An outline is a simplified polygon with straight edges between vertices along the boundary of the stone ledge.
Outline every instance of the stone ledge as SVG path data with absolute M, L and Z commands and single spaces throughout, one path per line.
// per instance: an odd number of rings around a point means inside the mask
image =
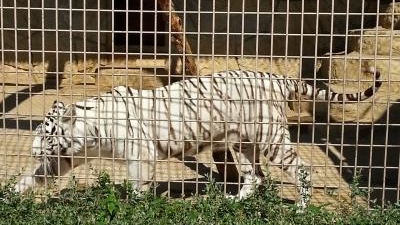
M 349 31 L 348 46 L 348 51 L 355 51 L 360 52 L 361 50 L 363 54 L 375 55 L 374 54 L 380 55 L 384 55 L 389 56 L 390 54 L 398 56 L 400 55 L 400 31 L 396 30 L 391 30 L 380 27 L 376 27 L 378 28 L 359 30 L 355 30 Z
M 380 71 L 383 84 L 374 97 L 359 103 L 349 104 L 330 104 L 330 109 L 329 114 L 331 118 L 337 121 L 356 121 L 364 123 L 370 123 L 384 117 L 386 112 L 400 97 L 400 60 L 395 60 L 386 56 L 379 56 L 375 59 L 375 55 L 361 55 L 355 52 L 345 55 L 333 55 L 333 59 L 326 58 L 322 60 L 322 66 L 318 74 L 318 78 L 331 79 L 330 86 L 334 91 L 348 93 L 358 92 L 364 90 L 372 85 L 373 77 L 369 74 L 361 72 L 361 68 L 366 68 L 372 66 L 376 66 L 377 70 Z M 326 114 L 326 108 L 320 107 L 315 107 L 319 110 L 318 114 Z M 397 114 L 400 112 L 390 112 Z
M 43 84 L 45 80 L 47 68 L 48 68 L 48 63 L 39 63 L 30 65 L 29 63 L 25 62 L 17 62 L 19 63 L 12 62 L 14 63 L 0 65 L 0 78 L 4 83 L 29 85 L 36 84 Z

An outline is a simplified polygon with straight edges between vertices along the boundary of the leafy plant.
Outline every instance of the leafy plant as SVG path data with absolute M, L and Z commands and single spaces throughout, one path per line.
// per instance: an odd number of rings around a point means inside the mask
M 135 194 L 130 181 L 119 185 L 114 184 L 106 173 L 99 173 L 96 182 L 86 189 L 79 189 L 73 177 L 70 182 L 70 188 L 62 191 L 59 196 L 37 198 L 33 193 L 22 195 L 13 192 L 11 187 L 16 183 L 12 180 L 0 185 L 0 224 L 120 224 L 400 224 L 400 203 L 388 205 L 383 209 L 377 206 L 370 210 L 361 206 L 351 207 L 344 213 L 340 211 L 330 211 L 323 205 L 318 206 L 310 204 L 299 214 L 297 205 L 284 203 L 277 193 L 276 187 L 268 172 L 263 186 L 245 199 L 241 200 L 226 198 L 219 185 L 213 180 L 206 186 L 205 195 L 201 195 L 188 199 L 172 199 L 156 196 L 151 193 Z M 358 196 L 357 179 L 353 183 L 354 196 Z
M 357 198 L 360 197 L 364 197 L 369 193 L 365 190 L 360 188 L 361 173 L 361 168 L 360 170 L 356 170 L 353 176 L 352 182 L 350 184 L 350 195 L 352 206 L 355 207 L 357 206 Z

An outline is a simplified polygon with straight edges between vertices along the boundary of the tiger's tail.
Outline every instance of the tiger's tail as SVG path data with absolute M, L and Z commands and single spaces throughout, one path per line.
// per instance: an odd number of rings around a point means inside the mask
M 332 103 L 341 103 L 345 102 L 350 103 L 354 103 L 359 101 L 363 101 L 369 98 L 374 95 L 381 86 L 382 82 L 380 79 L 380 72 L 373 67 L 370 67 L 364 71 L 375 75 L 375 79 L 374 84 L 367 89 L 363 91 L 356 93 L 351 93 L 347 94 L 343 93 L 338 93 L 324 89 L 320 88 L 315 88 L 312 86 L 301 81 L 294 85 L 294 89 L 292 90 L 294 93 L 298 93 L 303 96 L 313 99 L 330 101 Z

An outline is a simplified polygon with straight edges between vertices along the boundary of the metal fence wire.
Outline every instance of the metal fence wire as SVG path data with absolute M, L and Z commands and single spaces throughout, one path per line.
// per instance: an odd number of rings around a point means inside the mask
M 270 173 L 283 199 L 295 200 L 297 195 L 296 180 L 280 168 L 289 166 L 276 159 L 269 162 L 272 153 L 258 155 L 258 145 L 271 145 L 275 130 L 289 125 L 291 142 L 281 140 L 280 145 L 293 148 L 307 165 L 311 180 L 312 202 L 317 204 L 328 203 L 340 205 L 350 201 L 351 184 L 356 173 L 361 175 L 357 185 L 368 193 L 361 201 L 367 203 L 375 199 L 382 203 L 399 201 L 400 189 L 399 123 L 400 73 L 400 3 L 394 0 L 315 0 L 128 0 L 115 1 L 101 0 L 74 1 L 70 0 L 40 1 L 2 0 L 0 4 L 1 85 L 0 110 L 0 178 L 2 182 L 14 176 L 28 180 L 39 164 L 38 156 L 47 157 L 51 168 L 35 174 L 47 185 L 32 185 L 33 190 L 55 194 L 66 188 L 71 177 L 75 177 L 79 186 L 91 185 L 100 171 L 107 171 L 115 182 L 137 178 L 140 182 L 153 181 L 153 193 L 179 197 L 203 193 L 210 178 L 215 179 L 226 193 L 238 193 L 244 177 L 255 174 L 240 169 L 245 163 L 235 152 L 251 151 L 253 161 L 248 165 L 259 164 L 264 172 Z M 353 93 L 362 91 L 374 84 L 375 78 L 369 71 L 380 71 L 382 86 L 370 99 L 351 103 L 306 99 L 282 89 L 272 90 L 262 86 L 267 78 L 273 83 L 302 80 L 313 86 L 340 93 Z M 53 120 L 46 120 L 43 125 L 48 130 L 35 131 L 55 102 L 75 103 L 74 111 L 54 108 Z M 236 125 L 241 128 L 237 135 L 245 137 L 230 148 L 229 128 Z M 139 163 L 147 160 L 151 166 L 141 165 L 132 178 L 130 168 L 137 163 L 127 159 L 130 154 L 138 154 Z M 227 84 L 221 95 L 218 88 L 203 87 L 202 80 L 206 76 L 208 80 Z M 240 105 L 234 110 L 228 107 L 221 111 L 214 109 L 230 100 Z M 271 129 L 270 137 L 255 136 L 266 123 Z M 279 76 L 249 76 L 246 71 L 261 71 Z M 237 76 L 222 75 L 223 82 L 214 72 L 236 70 Z M 248 99 L 247 88 L 255 88 L 250 95 L 265 92 L 265 99 L 260 95 Z M 118 86 L 133 88 L 127 92 L 111 91 Z M 70 121 L 53 129 L 50 124 L 60 124 L 66 120 Z M 147 176 L 145 171 L 153 169 L 154 176 Z M 187 115 L 196 115 L 196 120 L 189 121 Z M 196 109 L 189 104 L 178 104 L 184 102 L 195 102 Z M 266 107 L 262 108 L 244 106 L 258 104 Z M 221 119 L 237 115 L 238 120 Z M 109 91 L 111 98 L 100 100 Z M 154 153 L 165 157 L 145 157 Z M 102 151 L 103 147 L 111 150 L 109 155 Z M 107 106 L 99 107 L 101 101 L 107 101 Z M 47 144 L 37 142 L 39 135 Z M 156 94 L 158 90 L 170 90 L 162 94 Z M 54 175 L 55 180 L 40 175 Z M 231 93 L 239 99 L 228 99 Z M 127 102 L 128 109 L 122 107 L 122 102 Z M 241 131 L 248 126 L 254 131 Z M 271 110 L 277 106 L 282 112 Z M 214 151 L 218 146 L 225 151 Z M 264 139 L 270 143 L 258 143 Z M 65 147 L 69 139 L 72 145 Z M 280 95 L 289 97 L 281 100 Z M 259 111 L 266 111 L 262 117 Z M 222 133 L 224 138 L 217 138 Z

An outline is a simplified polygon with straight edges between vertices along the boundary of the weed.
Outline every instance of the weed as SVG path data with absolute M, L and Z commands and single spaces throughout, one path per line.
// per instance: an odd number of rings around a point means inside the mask
M 361 168 L 360 170 L 356 170 L 353 176 L 352 182 L 350 184 L 350 195 L 351 203 L 353 207 L 357 207 L 357 198 L 361 197 L 362 198 L 366 196 L 368 192 L 365 190 L 360 188 L 361 172 Z
M 298 190 L 299 195 L 298 200 L 296 204 L 298 207 L 298 213 L 303 213 L 310 201 L 311 191 L 310 192 L 311 186 L 311 184 L 309 172 L 303 167 L 305 166 L 299 166 L 297 174 L 299 183 Z

